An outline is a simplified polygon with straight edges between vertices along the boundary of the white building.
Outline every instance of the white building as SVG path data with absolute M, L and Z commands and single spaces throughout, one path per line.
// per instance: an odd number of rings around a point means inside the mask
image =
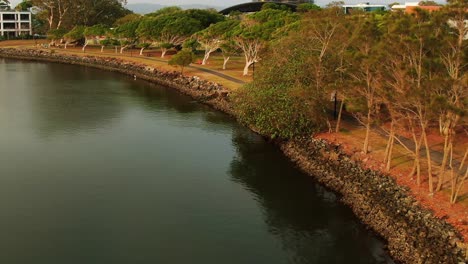
M 5 11 L 0 11 L 0 36 L 2 36 L 6 39 L 17 37 L 21 35 L 32 35 L 32 14 L 29 12 Z

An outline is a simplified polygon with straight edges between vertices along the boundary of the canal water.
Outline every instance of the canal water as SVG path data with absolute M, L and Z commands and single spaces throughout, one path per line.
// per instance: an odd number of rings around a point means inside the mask
M 322 187 L 298 170 L 277 149 L 224 114 L 213 110 L 169 89 L 114 73 L 77 66 L 0 59 L 0 263 L 17 264 L 65 264 L 232 263 L 391 263 L 382 243 L 355 218 L 350 210 L 339 202 L 338 196 Z

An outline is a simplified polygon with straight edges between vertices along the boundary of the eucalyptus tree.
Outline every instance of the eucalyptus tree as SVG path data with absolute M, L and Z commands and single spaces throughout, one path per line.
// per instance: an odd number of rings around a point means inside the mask
M 350 105 L 356 119 L 364 125 L 366 129 L 362 151 L 367 154 L 369 150 L 369 140 L 373 118 L 377 112 L 377 89 L 381 82 L 377 67 L 379 64 L 377 49 L 376 49 L 380 40 L 380 32 L 377 26 L 377 21 L 373 15 L 368 16 L 361 16 L 358 23 L 360 28 L 358 36 L 353 42 L 350 47 L 351 50 L 348 63 L 352 66 L 349 67 L 348 74 L 352 78 L 351 100 Z
M 93 26 L 85 28 L 83 33 L 85 40 L 82 50 L 85 51 L 86 47 L 90 44 L 95 44 L 99 43 L 100 39 L 106 38 L 107 33 L 109 29 L 105 26 L 101 24 L 98 24 Z
M 58 45 L 57 44 L 57 42 L 61 42 L 61 41 L 66 33 L 67 33 L 67 30 L 63 29 L 52 29 L 47 32 L 47 37 L 50 41 L 49 45 L 54 46 Z
M 427 167 L 427 173 L 430 193 L 434 193 L 433 174 L 433 164 L 427 134 L 428 129 L 435 112 L 434 101 L 436 97 L 435 91 L 437 80 L 437 72 L 435 68 L 439 61 L 434 52 L 440 47 L 436 40 L 438 31 L 436 26 L 431 19 L 430 14 L 421 11 L 414 16 L 398 13 L 393 13 L 388 16 L 386 21 L 387 27 L 382 48 L 387 52 L 385 58 L 387 76 L 385 82 L 389 82 L 395 97 L 392 108 L 401 119 L 400 123 L 404 123 L 406 130 L 410 132 L 413 142 L 412 146 L 408 146 L 397 137 L 393 137 L 414 155 L 414 163 L 410 176 L 417 175 L 417 185 L 421 184 L 421 149 L 424 144 Z
M 132 13 L 127 15 L 126 15 L 118 19 L 114 22 L 113 26 L 117 27 L 130 22 L 141 19 L 142 17 L 143 16 L 138 14 Z
M 254 127 L 260 132 L 274 137 L 287 138 L 293 138 L 299 136 L 308 136 L 329 126 L 327 111 L 329 102 L 328 95 L 329 85 L 336 77 L 335 70 L 339 64 L 337 52 L 345 35 L 342 25 L 345 20 L 341 14 L 330 12 L 325 10 L 313 15 L 309 15 L 303 18 L 297 26 L 287 34 L 281 34 L 281 38 L 273 39 L 262 53 L 267 54 L 256 72 L 253 83 L 238 90 L 234 97 L 237 112 L 241 121 Z
M 74 2 L 74 8 L 66 20 L 67 24 L 74 24 L 78 23 L 87 26 L 91 26 L 97 24 L 102 24 L 110 27 L 114 24 L 116 20 L 127 15 L 133 13 L 124 7 L 124 4 L 126 4 L 126 0 L 98 0 L 100 1 L 92 0 L 68 0 Z
M 220 49 L 223 57 L 223 64 L 222 69 L 225 70 L 227 69 L 227 64 L 232 56 L 237 55 L 240 53 L 239 47 L 230 39 L 228 38 L 229 39 L 224 38 L 223 41 L 224 42 L 220 45 Z
M 142 21 L 141 25 L 137 31 L 138 35 L 146 39 L 151 39 L 161 50 L 161 57 L 164 57 L 168 49 L 176 46 L 180 46 L 190 37 L 195 33 L 208 27 L 212 24 L 222 20 L 225 18 L 212 11 L 202 10 L 189 10 L 181 11 L 169 9 L 166 9 L 166 12 L 158 12 L 150 15 Z
M 466 1 L 449 1 L 448 5 L 445 6 L 439 16 L 435 16 L 434 22 L 438 27 L 439 34 L 437 37 L 438 42 L 437 54 L 440 59 L 442 66 L 440 69 L 440 83 L 436 85 L 435 91 L 437 95 L 439 129 L 440 133 L 444 138 L 444 149 L 441 170 L 438 174 L 438 182 L 436 191 L 441 190 L 447 165 L 452 155 L 452 151 L 456 135 L 456 128 L 460 123 L 467 120 L 462 118 L 467 113 L 468 79 L 467 69 L 468 67 L 468 37 L 468 27 L 466 23 L 468 16 L 466 9 Z M 453 172 L 453 165 L 449 164 L 452 172 Z M 452 183 L 452 190 L 456 187 Z M 451 199 L 455 201 L 456 197 Z
M 84 39 L 85 37 L 84 33 L 85 31 L 85 27 L 83 26 L 75 26 L 74 28 L 63 36 L 64 42 L 65 40 L 65 44 L 64 48 L 66 49 L 68 45 L 78 42 Z
M 227 21 L 222 21 L 212 25 L 205 29 L 195 34 L 194 38 L 195 37 L 197 41 L 204 50 L 205 52 L 204 57 L 202 61 L 202 65 L 206 65 L 211 53 L 219 49 L 228 42 L 230 41 L 227 33 L 232 31 L 240 22 L 237 20 L 225 20 Z M 223 63 L 223 68 L 225 68 L 225 63 Z
M 129 22 L 122 25 L 114 29 L 113 32 L 114 36 L 119 40 L 121 48 L 119 53 L 123 53 L 123 51 L 127 48 L 132 46 L 136 44 L 138 37 L 137 30 L 140 24 L 141 20 L 136 20 Z
M 99 41 L 99 43 L 101 46 L 101 53 L 103 52 L 105 47 L 110 46 L 114 47 L 115 51 L 115 53 L 118 53 L 117 49 L 120 44 L 119 40 L 115 39 L 111 34 L 107 34 L 109 35 L 105 38 Z
M 130 11 L 124 8 L 123 5 L 127 1 L 123 0 L 102 0 L 98 1 L 92 0 L 31 0 L 32 5 L 37 9 L 37 15 L 48 22 L 49 30 L 63 27 L 69 29 L 76 25 L 81 25 L 90 26 L 101 23 L 109 26 L 113 24 L 115 20 L 130 13 Z
M 260 60 L 260 52 L 265 48 L 269 41 L 271 41 L 276 37 L 275 33 L 281 28 L 298 20 L 299 16 L 291 11 L 274 9 L 266 9 L 259 12 L 245 16 L 239 24 L 232 31 L 230 35 L 238 47 L 243 51 L 245 59 L 245 64 L 243 72 L 243 75 L 248 75 L 249 67 Z
M 65 18 L 69 13 L 69 11 L 75 10 L 75 6 L 76 2 L 71 0 L 32 0 L 32 5 L 38 9 L 38 16 L 42 17 L 46 19 L 49 25 L 49 30 L 53 29 L 57 29 L 61 28 Z

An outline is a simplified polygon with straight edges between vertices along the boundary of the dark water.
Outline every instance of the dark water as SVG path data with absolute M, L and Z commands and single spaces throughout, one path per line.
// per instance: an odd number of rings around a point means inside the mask
M 384 263 L 390 262 L 381 242 L 361 225 L 348 208 L 339 203 L 337 196 L 316 184 L 313 180 L 300 172 L 275 148 L 227 117 L 170 90 L 120 75 L 88 68 L 65 65 L 24 62 L 0 59 L 0 263 L 68 264 L 139 263 Z

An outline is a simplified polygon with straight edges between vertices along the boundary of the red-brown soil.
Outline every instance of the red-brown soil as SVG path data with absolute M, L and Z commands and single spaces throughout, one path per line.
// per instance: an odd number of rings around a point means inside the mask
M 432 210 L 435 216 L 445 220 L 456 228 L 462 235 L 466 243 L 468 239 L 468 183 L 462 188 L 457 204 L 451 204 L 449 198 L 450 193 L 449 186 L 446 186 L 444 190 L 438 192 L 431 196 L 429 192 L 427 177 L 424 173 L 424 166 L 422 170 L 422 184 L 418 186 L 415 179 L 408 176 L 411 171 L 411 166 L 407 161 L 393 166 L 388 174 L 395 179 L 398 184 L 409 187 L 413 196 L 425 207 Z M 361 151 L 363 141 L 357 140 L 355 130 L 348 133 L 323 133 L 316 136 L 334 143 L 340 144 L 344 151 L 360 160 L 365 167 L 384 172 L 383 157 L 383 152 L 377 147 L 368 154 L 364 155 Z M 444 141 L 440 136 L 432 134 L 429 137 L 431 146 L 439 144 Z M 371 144 L 377 145 L 382 144 L 382 139 L 379 140 L 377 135 L 372 135 L 371 140 Z M 462 140 L 456 144 L 465 148 L 468 141 L 464 136 Z M 412 157 L 405 157 L 409 160 Z

